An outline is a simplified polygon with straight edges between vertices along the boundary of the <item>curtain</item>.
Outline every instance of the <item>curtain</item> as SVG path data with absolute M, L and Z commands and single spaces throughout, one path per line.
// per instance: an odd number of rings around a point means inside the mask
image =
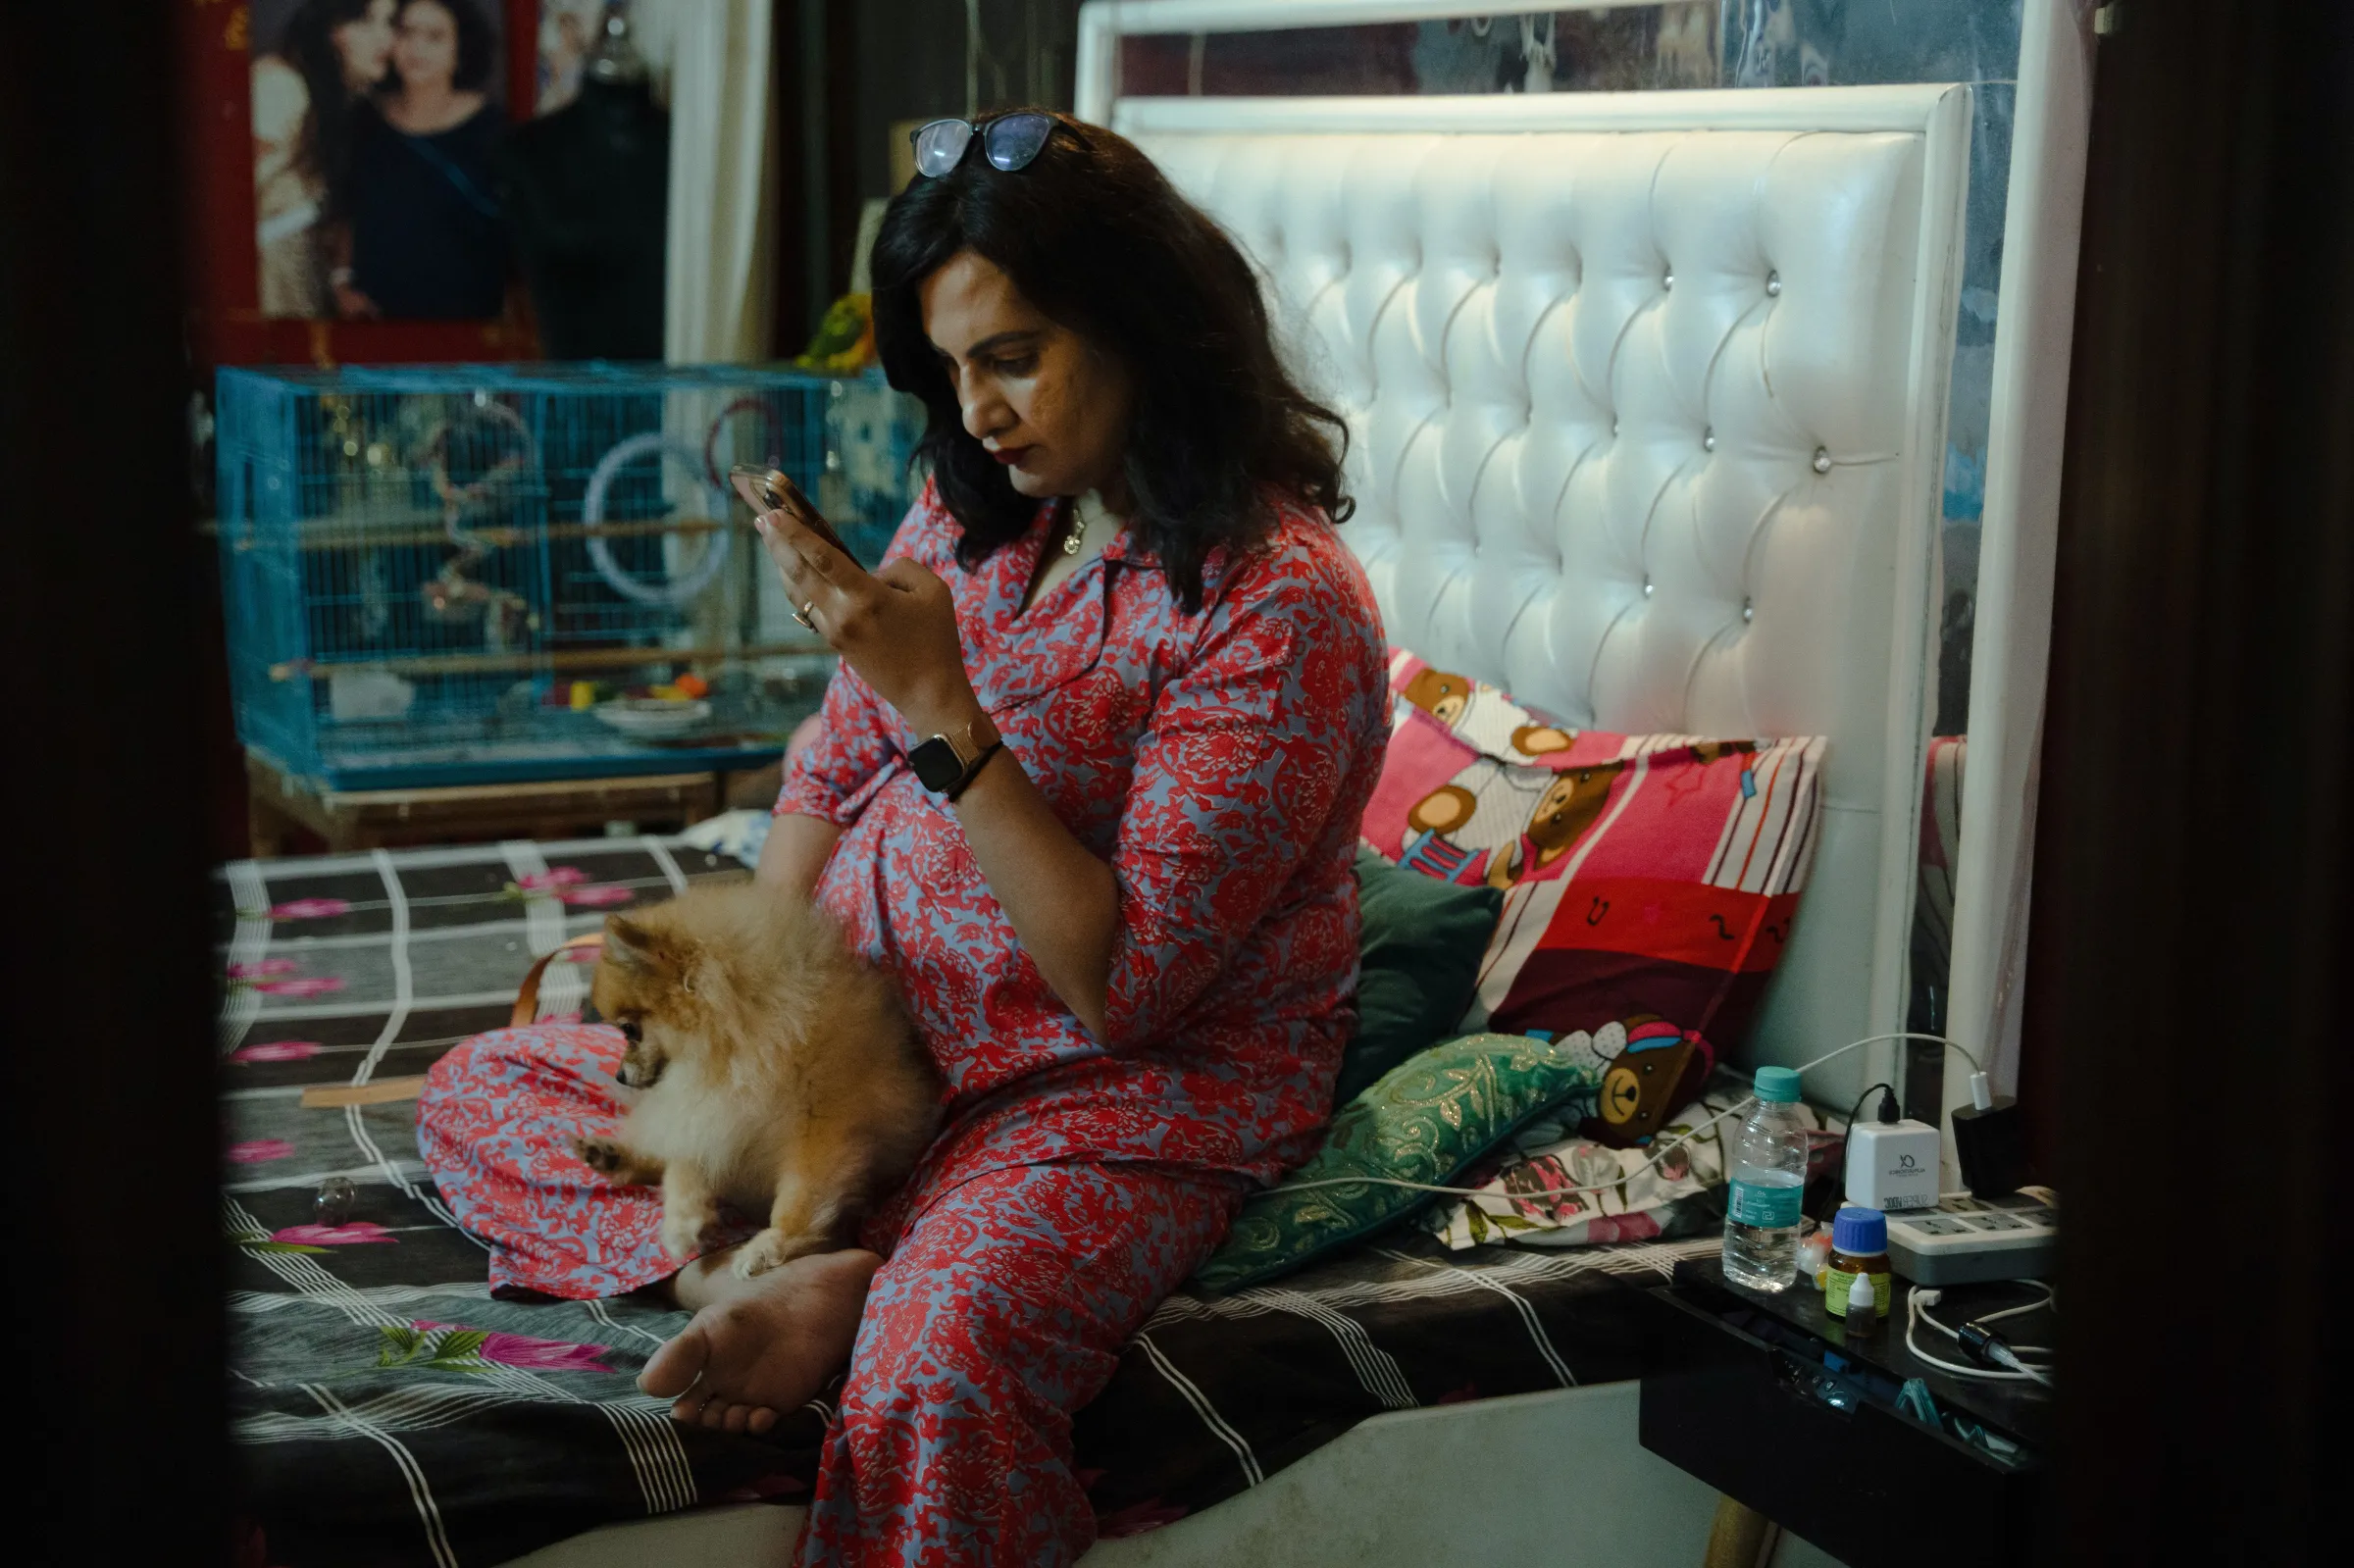
M 752 362 L 771 358 L 778 143 L 773 73 L 774 0 L 675 0 L 659 9 L 660 52 L 667 56 L 671 127 L 664 356 L 672 363 Z

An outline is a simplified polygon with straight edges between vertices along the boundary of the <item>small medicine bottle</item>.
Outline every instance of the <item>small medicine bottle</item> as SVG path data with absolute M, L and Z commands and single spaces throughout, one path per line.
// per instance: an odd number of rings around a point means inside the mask
M 1824 1281 L 1824 1309 L 1834 1321 L 1843 1321 L 1847 1315 L 1849 1288 L 1860 1273 L 1872 1276 L 1872 1298 L 1878 1311 L 1884 1315 L 1891 1297 L 1886 1216 L 1879 1210 L 1851 1205 L 1839 1209 L 1833 1221 L 1832 1246 Z

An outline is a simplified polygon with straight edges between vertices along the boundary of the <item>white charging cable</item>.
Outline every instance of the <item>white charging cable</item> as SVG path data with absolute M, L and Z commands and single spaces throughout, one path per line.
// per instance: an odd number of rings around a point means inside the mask
M 1514 1190 L 1500 1194 L 1514 1200 L 1609 1191 L 1659 1166 L 1671 1152 L 1725 1120 L 1742 1114 L 1755 1100 L 1754 1093 L 1662 1146 L 1644 1164 L 1607 1183 Z M 1323 1188 L 1379 1185 L 1448 1195 L 1470 1197 L 1501 1195 L 1489 1189 L 1459 1188 L 1374 1176 L 1355 1176 L 1283 1184 L 1273 1190 L 1292 1192 Z M 1853 1050 L 1883 1041 L 1919 1039 L 1940 1043 L 1963 1055 L 1973 1069 L 1973 1097 L 1986 1079 L 1975 1058 L 1968 1049 L 1942 1036 L 1916 1032 L 1891 1032 L 1852 1041 L 1795 1069 L 1800 1075 Z M 1992 1103 L 1989 1097 L 1980 1108 Z
M 2030 1381 L 2050 1387 L 2054 1381 L 2047 1370 L 2030 1365 L 2023 1357 L 2028 1355 L 2049 1356 L 2052 1352 L 2047 1347 L 2008 1344 L 1998 1340 L 1989 1342 L 1986 1353 L 1998 1362 L 1999 1368 L 1978 1367 L 1944 1360 L 1921 1349 L 1916 1339 L 1916 1329 L 1922 1322 L 1960 1343 L 1962 1334 L 1931 1316 L 1927 1309 L 1942 1302 L 1942 1290 L 1918 1287 L 1908 1295 L 1906 1349 L 1919 1361 L 1954 1375 L 1995 1381 Z M 2044 1290 L 2043 1299 L 1980 1316 L 1973 1321 L 1982 1325 L 2044 1308 L 2057 1313 L 2056 1292 L 2045 1281 L 2021 1281 Z

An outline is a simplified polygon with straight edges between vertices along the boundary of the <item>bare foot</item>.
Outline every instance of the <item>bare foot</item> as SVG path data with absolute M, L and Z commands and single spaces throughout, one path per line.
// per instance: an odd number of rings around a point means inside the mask
M 700 1306 L 690 1325 L 652 1355 L 638 1381 L 643 1392 L 675 1398 L 673 1418 L 718 1430 L 760 1434 L 774 1426 L 780 1412 L 794 1408 L 814 1395 L 849 1356 L 869 1284 L 882 1259 L 873 1252 L 853 1249 L 799 1257 L 747 1280 L 735 1276 L 724 1253 L 700 1260 L 677 1278 L 676 1290 L 684 1304 Z

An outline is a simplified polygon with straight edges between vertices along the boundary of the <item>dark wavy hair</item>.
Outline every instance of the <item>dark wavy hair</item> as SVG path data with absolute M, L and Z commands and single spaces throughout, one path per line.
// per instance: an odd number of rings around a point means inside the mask
M 1237 245 L 1214 222 L 1181 196 L 1143 152 L 1117 133 L 1056 115 L 1057 125 L 1033 163 L 1009 175 L 991 166 L 978 145 L 947 176 L 914 178 L 888 207 L 872 254 L 875 343 L 892 384 L 922 399 L 929 416 L 919 449 L 961 531 L 957 559 L 969 570 L 1033 526 L 1038 502 L 1015 491 L 1006 473 L 964 429 L 956 393 L 923 327 L 920 287 L 944 263 L 967 248 L 998 266 L 1038 310 L 1120 361 L 1136 388 L 1124 474 L 1134 504 L 1127 523 L 1138 543 L 1155 553 L 1186 611 L 1200 610 L 1204 560 L 1217 545 L 1250 548 L 1272 525 L 1268 486 L 1345 521 L 1353 509 L 1342 485 L 1346 424 L 1304 391 L 1279 359 L 1256 277 Z
M 373 0 L 308 0 L 288 20 L 278 52 L 303 78 L 311 105 L 302 134 L 301 162 L 326 190 L 326 205 L 331 213 L 341 212 L 346 197 L 353 136 L 353 92 L 345 80 L 342 59 L 333 36 L 338 28 L 365 16 Z
M 457 35 L 457 53 L 453 68 L 452 87 L 458 90 L 481 90 L 486 87 L 495 63 L 496 35 L 474 0 L 430 0 L 452 16 Z M 395 12 L 396 24 L 398 16 L 421 0 L 401 0 Z

